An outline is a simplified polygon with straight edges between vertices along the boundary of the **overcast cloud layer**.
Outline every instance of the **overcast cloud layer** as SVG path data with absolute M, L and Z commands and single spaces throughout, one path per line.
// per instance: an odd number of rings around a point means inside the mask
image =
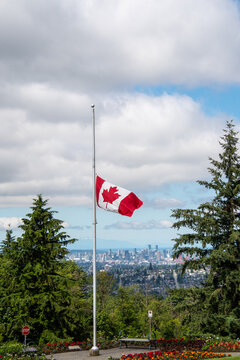
M 215 157 L 218 152 L 218 140 L 224 126 L 227 114 L 207 115 L 197 101 L 186 95 L 162 93 L 158 96 L 151 88 L 172 84 L 187 87 L 206 86 L 222 86 L 226 84 L 240 84 L 239 60 L 240 56 L 240 26 L 238 2 L 229 0 L 203 0 L 199 1 L 183 0 L 134 0 L 104 1 L 90 0 L 14 1 L 0 0 L 0 169 L 0 207 L 29 205 L 33 196 L 40 192 L 51 199 L 51 204 L 91 206 L 92 152 L 91 104 L 96 103 L 97 172 L 107 180 L 145 195 L 151 190 L 157 190 L 164 184 L 185 181 L 192 181 L 206 177 L 209 155 Z M 173 207 L 180 202 L 176 199 L 159 199 L 151 204 L 155 208 Z
M 101 93 L 103 89 L 111 90 L 120 87 L 143 85 L 156 85 L 167 83 L 193 85 L 228 82 L 239 82 L 240 28 L 238 2 L 229 0 L 203 0 L 199 1 L 183 0 L 121 0 L 116 1 L 108 0 L 69 0 L 15 1 L 1 0 L 0 13 L 1 79 L 7 83 L 39 82 L 50 83 L 56 86 L 96 91 L 96 87 Z

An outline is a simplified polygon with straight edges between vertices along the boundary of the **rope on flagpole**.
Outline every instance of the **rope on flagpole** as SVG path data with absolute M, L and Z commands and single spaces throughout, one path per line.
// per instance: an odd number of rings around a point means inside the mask
M 93 159 L 92 163 L 93 169 L 93 345 L 91 349 L 90 350 L 90 355 L 93 356 L 98 356 L 99 354 L 99 348 L 97 347 L 96 330 L 96 287 L 97 289 L 96 282 L 96 222 L 96 176 L 95 155 L 95 104 L 91 105 L 92 109 L 92 116 L 93 138 Z

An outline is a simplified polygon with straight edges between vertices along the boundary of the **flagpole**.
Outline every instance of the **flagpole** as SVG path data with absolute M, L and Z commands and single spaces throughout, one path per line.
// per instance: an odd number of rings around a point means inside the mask
M 95 104 L 91 105 L 92 109 L 92 117 L 93 139 L 93 159 L 92 163 L 93 169 L 93 219 L 93 345 L 91 349 L 90 350 L 90 355 L 93 356 L 98 356 L 99 354 L 99 348 L 97 347 L 96 338 L 96 222 L 96 176 L 95 155 Z

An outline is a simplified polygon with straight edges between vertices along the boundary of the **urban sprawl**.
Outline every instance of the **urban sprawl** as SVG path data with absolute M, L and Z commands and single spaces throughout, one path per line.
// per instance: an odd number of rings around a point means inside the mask
M 159 249 L 157 245 L 153 247 L 149 244 L 147 249 L 117 249 L 101 250 L 97 251 L 96 259 L 98 271 L 106 271 L 115 277 L 116 287 L 125 286 L 136 286 L 148 293 L 154 293 L 164 297 L 167 296 L 170 289 L 188 288 L 194 286 L 200 287 L 204 284 L 208 270 L 193 271 L 195 270 L 189 270 L 183 275 L 181 275 L 181 268 L 185 260 L 181 257 L 177 259 L 173 259 L 171 253 L 171 249 Z M 68 258 L 74 261 L 88 273 L 91 274 L 92 270 L 92 250 L 72 250 L 68 256 Z

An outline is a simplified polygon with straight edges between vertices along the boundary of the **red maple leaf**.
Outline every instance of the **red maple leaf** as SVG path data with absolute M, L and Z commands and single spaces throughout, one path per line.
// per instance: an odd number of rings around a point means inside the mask
M 117 186 L 111 186 L 109 189 L 109 190 L 104 189 L 102 193 L 103 198 L 103 202 L 111 203 L 112 205 L 113 201 L 114 201 L 120 197 L 121 196 L 117 193 L 118 191 Z

